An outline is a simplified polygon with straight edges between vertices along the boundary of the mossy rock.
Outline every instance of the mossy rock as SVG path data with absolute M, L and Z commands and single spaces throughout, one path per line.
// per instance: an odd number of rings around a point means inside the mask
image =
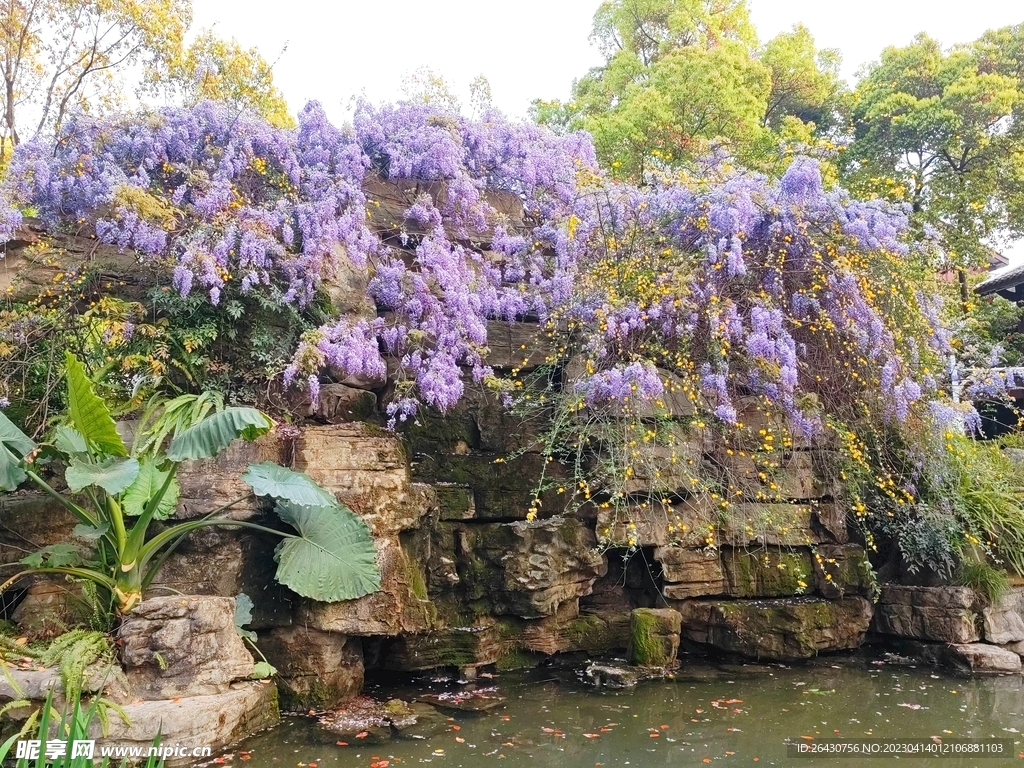
M 769 600 L 742 600 L 682 601 L 676 605 L 682 615 L 682 636 L 689 641 L 710 645 L 724 651 L 742 654 L 753 658 L 784 661 L 809 658 L 823 652 L 846 650 L 857 647 L 862 643 L 871 620 L 873 606 L 863 597 L 850 597 L 834 601 L 816 598 L 801 597 Z
M 627 655 L 631 663 L 642 666 L 663 668 L 675 665 L 678 652 L 682 617 L 679 612 L 672 609 L 656 609 L 640 608 L 632 611 L 630 627 L 630 641 Z
M 728 549 L 723 551 L 722 561 L 726 580 L 726 594 L 738 597 L 781 597 L 799 595 L 811 589 L 813 568 L 811 552 L 806 549 L 788 549 L 776 547 L 766 547 L 758 550 Z

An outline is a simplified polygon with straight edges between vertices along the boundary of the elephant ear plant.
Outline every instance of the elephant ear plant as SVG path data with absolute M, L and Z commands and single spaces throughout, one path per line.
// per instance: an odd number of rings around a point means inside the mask
M 256 408 L 232 407 L 208 414 L 192 426 L 175 433 L 166 450 L 149 448 L 142 456 L 130 455 L 103 400 L 96 393 L 81 363 L 71 354 L 66 355 L 67 415 L 45 442 L 36 444 L 0 412 L 0 490 L 11 492 L 29 480 L 76 517 L 75 537 L 92 543 L 92 553 L 84 558 L 69 544 L 52 545 L 22 560 L 27 568 L 0 585 L 0 593 L 23 576 L 41 573 L 60 574 L 92 582 L 109 592 L 119 613 L 127 614 L 135 607 L 167 557 L 191 531 L 213 526 L 246 527 L 282 538 L 275 552 L 277 580 L 302 596 L 328 602 L 355 599 L 381 588 L 373 541 L 365 523 L 307 476 L 272 463 L 251 464 L 241 477 L 252 491 L 198 519 L 179 522 L 168 519 L 176 507 L 178 495 L 177 470 L 182 461 L 214 458 L 238 437 L 250 441 L 270 431 L 274 423 Z M 224 516 L 231 507 L 254 496 L 271 498 L 278 517 L 293 530 L 283 531 Z M 63 469 L 68 492 L 58 492 L 41 476 L 43 464 Z M 165 521 L 158 532 L 148 536 L 153 521 Z

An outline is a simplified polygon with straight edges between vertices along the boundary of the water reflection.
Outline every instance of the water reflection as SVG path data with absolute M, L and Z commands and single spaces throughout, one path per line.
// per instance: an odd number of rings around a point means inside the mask
M 249 739 L 242 747 L 249 766 L 278 766 L 394 768 L 427 763 L 454 768 L 503 767 L 558 768 L 732 765 L 796 766 L 881 764 L 892 759 L 904 766 L 967 768 L 1024 764 L 1024 688 L 1021 676 L 964 679 L 898 663 L 832 659 L 801 667 L 759 665 L 685 666 L 673 680 L 644 684 L 630 691 L 595 691 L 583 688 L 570 670 L 543 670 L 503 674 L 492 680 L 509 699 L 503 709 L 479 715 L 453 713 L 444 731 L 425 739 L 393 739 L 381 744 L 340 746 L 309 717 L 289 717 L 276 729 Z M 1013 739 L 1013 753 L 1002 758 L 893 757 L 867 761 L 862 758 L 788 757 L 786 744 L 838 737 L 850 738 L 919 739 Z M 441 682 L 387 680 L 369 684 L 367 691 L 372 696 L 412 698 L 426 687 L 443 690 Z M 239 762 L 244 755 L 237 751 L 227 762 Z

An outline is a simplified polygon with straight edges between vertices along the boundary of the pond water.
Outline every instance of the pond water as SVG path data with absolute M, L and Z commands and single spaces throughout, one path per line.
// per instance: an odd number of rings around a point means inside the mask
M 819 659 L 814 665 L 789 667 L 760 665 L 684 666 L 672 680 L 643 683 L 628 691 L 588 690 L 569 671 L 546 669 L 501 674 L 475 684 L 496 687 L 509 698 L 502 707 L 484 714 L 453 713 L 441 732 L 423 739 L 396 738 L 382 743 L 340 745 L 310 717 L 287 716 L 279 727 L 247 740 L 226 762 L 258 766 L 398 768 L 429 763 L 440 768 L 586 768 L 596 766 L 791 766 L 887 764 L 965 768 L 1024 764 L 1024 685 L 1021 677 L 957 678 L 889 657 L 885 660 Z M 923 740 L 932 743 L 963 739 L 1003 739 L 1004 751 L 1000 758 L 912 756 L 875 758 L 793 757 L 787 743 L 816 743 L 837 737 L 845 739 Z M 452 690 L 455 685 L 422 679 L 368 683 L 366 693 L 370 696 L 411 698 L 427 689 Z

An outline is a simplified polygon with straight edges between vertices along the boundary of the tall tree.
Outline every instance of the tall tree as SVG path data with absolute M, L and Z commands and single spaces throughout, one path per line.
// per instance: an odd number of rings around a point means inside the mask
M 256 48 L 245 48 L 234 38 L 227 40 L 219 37 L 211 30 L 202 30 L 181 57 L 170 64 L 167 75 L 168 84 L 176 100 L 190 106 L 205 100 L 223 101 L 238 110 L 247 109 L 255 111 L 277 127 L 293 127 L 295 123 L 282 93 L 274 84 L 272 65 L 267 62 Z
M 868 68 L 852 95 L 853 140 L 846 158 L 846 182 L 858 192 L 909 202 L 920 231 L 932 226 L 943 237 L 951 266 L 981 265 L 989 261 L 992 240 L 1002 235 L 1024 235 L 1024 83 L 1022 76 L 1024 27 L 1019 26 L 991 32 L 977 42 L 945 51 L 936 40 L 921 34 L 909 46 L 885 48 L 879 61 Z
M 162 69 L 180 55 L 184 35 L 191 21 L 191 0 L 0 0 L 0 75 L 3 81 L 3 139 L 14 144 L 47 128 L 59 127 L 71 109 L 92 107 L 118 97 L 120 90 L 119 71 L 134 66 L 152 70 Z
M 604 164 L 629 177 L 642 179 L 649 170 L 679 166 L 707 152 L 713 143 L 724 141 L 742 161 L 763 167 L 772 163 L 780 142 L 788 138 L 812 142 L 819 131 L 815 123 L 830 127 L 840 91 L 837 53 L 816 51 L 810 32 L 800 26 L 760 48 L 743 0 L 606 0 L 595 15 L 592 37 L 607 60 L 575 83 L 571 103 L 535 102 L 535 118 L 558 129 L 586 128 L 594 135 L 595 145 Z

